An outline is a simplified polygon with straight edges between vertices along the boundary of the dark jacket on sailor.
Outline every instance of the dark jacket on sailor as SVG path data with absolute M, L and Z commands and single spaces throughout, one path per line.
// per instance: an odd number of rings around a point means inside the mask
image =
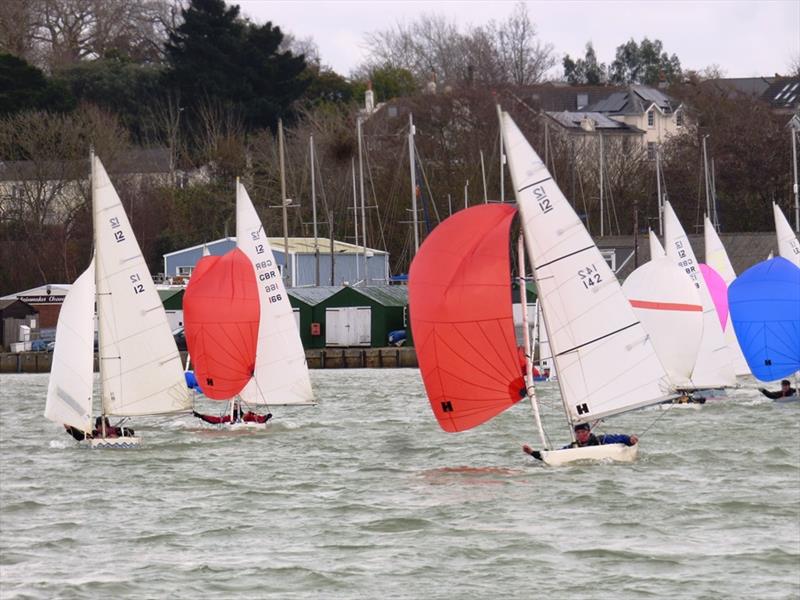
M 775 392 L 771 392 L 761 387 L 759 390 L 762 394 L 768 398 L 773 399 L 777 399 L 796 396 L 797 390 L 790 386 L 788 390 L 785 394 L 782 389 Z
M 576 442 L 566 445 L 562 449 L 610 444 L 620 443 L 629 446 L 633 445 L 631 441 L 630 436 L 622 434 L 601 434 L 597 436 L 595 434 L 591 434 L 586 444 L 581 445 Z

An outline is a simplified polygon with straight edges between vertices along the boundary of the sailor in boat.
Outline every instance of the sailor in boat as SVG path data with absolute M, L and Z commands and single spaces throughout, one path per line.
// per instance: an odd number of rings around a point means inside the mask
M 766 397 L 774 400 L 789 399 L 798 399 L 796 388 L 791 387 L 790 381 L 785 379 L 781 381 L 781 390 L 772 393 L 764 388 L 759 388 L 759 391 Z
M 272 414 L 261 415 L 251 411 L 243 412 L 238 399 L 234 401 L 233 410 L 229 413 L 222 416 L 208 415 L 203 414 L 193 411 L 194 416 L 206 422 L 213 424 L 236 423 L 242 422 L 265 423 L 272 418 Z
M 112 426 L 107 416 L 106 417 L 98 416 L 95 420 L 95 427 L 91 434 L 87 434 L 80 430 L 72 426 L 64 425 L 66 432 L 72 436 L 77 441 L 82 441 L 86 439 L 119 438 L 118 437 L 134 437 L 134 430 L 129 428 L 118 426 Z
M 591 432 L 591 426 L 587 423 L 581 423 L 574 426 L 575 437 L 576 441 L 561 448 L 563 449 L 610 444 L 623 444 L 627 446 L 634 446 L 638 441 L 637 435 L 613 434 L 601 434 L 597 436 Z M 522 448 L 525 453 L 530 455 L 535 458 L 541 460 L 541 453 L 533 449 L 526 444 Z

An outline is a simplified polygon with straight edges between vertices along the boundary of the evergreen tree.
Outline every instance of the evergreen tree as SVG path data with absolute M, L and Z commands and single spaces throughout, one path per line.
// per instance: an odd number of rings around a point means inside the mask
M 603 63 L 598 63 L 595 51 L 591 42 L 586 43 L 585 58 L 573 61 L 569 55 L 565 55 L 563 60 L 564 74 L 568 82 L 573 85 L 598 85 L 606 83 L 606 67 Z
M 677 81 L 682 73 L 679 59 L 675 54 L 669 55 L 663 51 L 663 43 L 659 40 L 651 41 L 645 37 L 639 45 L 632 39 L 616 48 L 616 60 L 611 64 L 611 79 L 614 83 L 627 84 L 636 83 L 653 86 L 657 85 L 662 79 L 670 83 Z
M 8 54 L 0 54 L 0 114 L 11 114 L 25 110 L 32 110 L 41 109 L 62 112 L 71 110 L 75 105 L 75 100 L 63 86 L 55 82 L 48 81 L 42 71 L 31 65 L 22 59 Z
M 251 128 L 275 127 L 279 116 L 289 116 L 293 102 L 301 96 L 311 80 L 303 75 L 306 66 L 303 54 L 295 57 L 291 51 L 280 51 L 283 35 L 280 29 L 269 22 L 261 26 L 250 23 L 240 17 L 238 6 L 227 7 L 223 0 L 192 0 L 183 11 L 183 23 L 170 33 L 166 48 L 167 57 L 171 68 L 168 75 L 170 82 L 179 89 L 186 103 L 194 107 L 208 100 L 219 101 L 240 110 L 247 126 Z

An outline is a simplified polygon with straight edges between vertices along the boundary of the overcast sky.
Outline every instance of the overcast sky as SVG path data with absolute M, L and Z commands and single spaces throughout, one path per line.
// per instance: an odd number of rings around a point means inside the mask
M 599 62 L 611 63 L 617 47 L 632 37 L 639 43 L 643 37 L 662 40 L 665 52 L 677 54 L 684 69 L 701 69 L 714 64 L 719 65 L 727 77 L 769 76 L 787 72 L 792 58 L 800 56 L 800 0 L 714 1 L 643 1 L 608 1 L 526 1 L 529 14 L 536 26 L 541 40 L 552 44 L 559 59 L 565 54 L 583 57 L 586 41 L 593 41 Z M 455 20 L 462 28 L 507 18 L 514 8 L 515 1 L 493 0 L 486 1 L 348 0 L 227 0 L 229 4 L 240 4 L 243 13 L 259 24 L 269 20 L 299 38 L 312 37 L 319 48 L 322 62 L 345 76 L 366 56 L 364 33 L 386 29 L 424 13 L 438 13 Z

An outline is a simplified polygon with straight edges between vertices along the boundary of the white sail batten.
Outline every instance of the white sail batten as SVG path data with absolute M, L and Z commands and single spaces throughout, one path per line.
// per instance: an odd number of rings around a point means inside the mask
M 65 298 L 59 313 L 44 415 L 53 422 L 69 425 L 88 433 L 92 430 L 93 366 L 95 283 L 95 264 L 93 259 L 89 267 L 78 278 L 71 287 Z
M 692 376 L 692 381 L 696 389 L 729 387 L 736 385 L 735 373 L 733 368 L 731 354 L 725 341 L 721 325 L 712 299 L 687 236 L 668 200 L 664 206 L 665 247 L 668 258 L 686 273 L 687 277 L 698 291 L 703 308 L 703 335 L 696 363 Z
M 773 202 L 773 209 L 778 245 L 779 255 L 788 260 L 800 268 L 800 242 L 797 237 L 779 206 Z
M 644 328 L 649 333 L 657 354 L 674 387 L 682 389 L 694 387 L 691 378 L 702 338 L 703 324 L 703 315 L 701 299 L 694 285 L 670 259 L 662 257 L 647 262 L 633 271 L 623 284 L 622 288 Z
M 658 238 L 651 228 L 649 231 L 649 241 L 650 257 L 652 261 L 658 258 L 662 258 L 666 256 L 666 253 Z
M 237 181 L 236 203 L 237 247 L 252 261 L 259 291 L 260 317 L 254 374 L 240 394 L 244 402 L 251 404 L 288 405 L 314 404 L 314 399 L 305 354 L 291 305 L 279 270 L 262 224 L 244 186 Z
M 719 274 L 728 287 L 736 279 L 736 275 L 726 251 L 713 225 L 706 215 L 704 222 L 705 259 L 707 264 Z M 729 318 L 723 332 L 726 343 L 730 351 L 734 370 L 736 375 L 749 375 L 750 371 L 740 347 L 731 321 Z
M 503 131 L 506 151 L 518 202 L 528 253 L 533 263 L 543 315 L 553 353 L 564 403 L 572 423 L 586 422 L 660 402 L 669 397 L 670 384 L 650 339 L 636 317 L 615 276 L 595 245 L 587 230 L 554 181 L 542 161 L 507 114 L 503 113 Z
M 161 414 L 189 410 L 192 398 L 186 385 L 180 358 L 163 306 L 122 204 L 100 160 L 92 156 L 92 187 L 96 256 L 97 309 L 99 325 L 99 351 L 103 413 L 121 416 Z

